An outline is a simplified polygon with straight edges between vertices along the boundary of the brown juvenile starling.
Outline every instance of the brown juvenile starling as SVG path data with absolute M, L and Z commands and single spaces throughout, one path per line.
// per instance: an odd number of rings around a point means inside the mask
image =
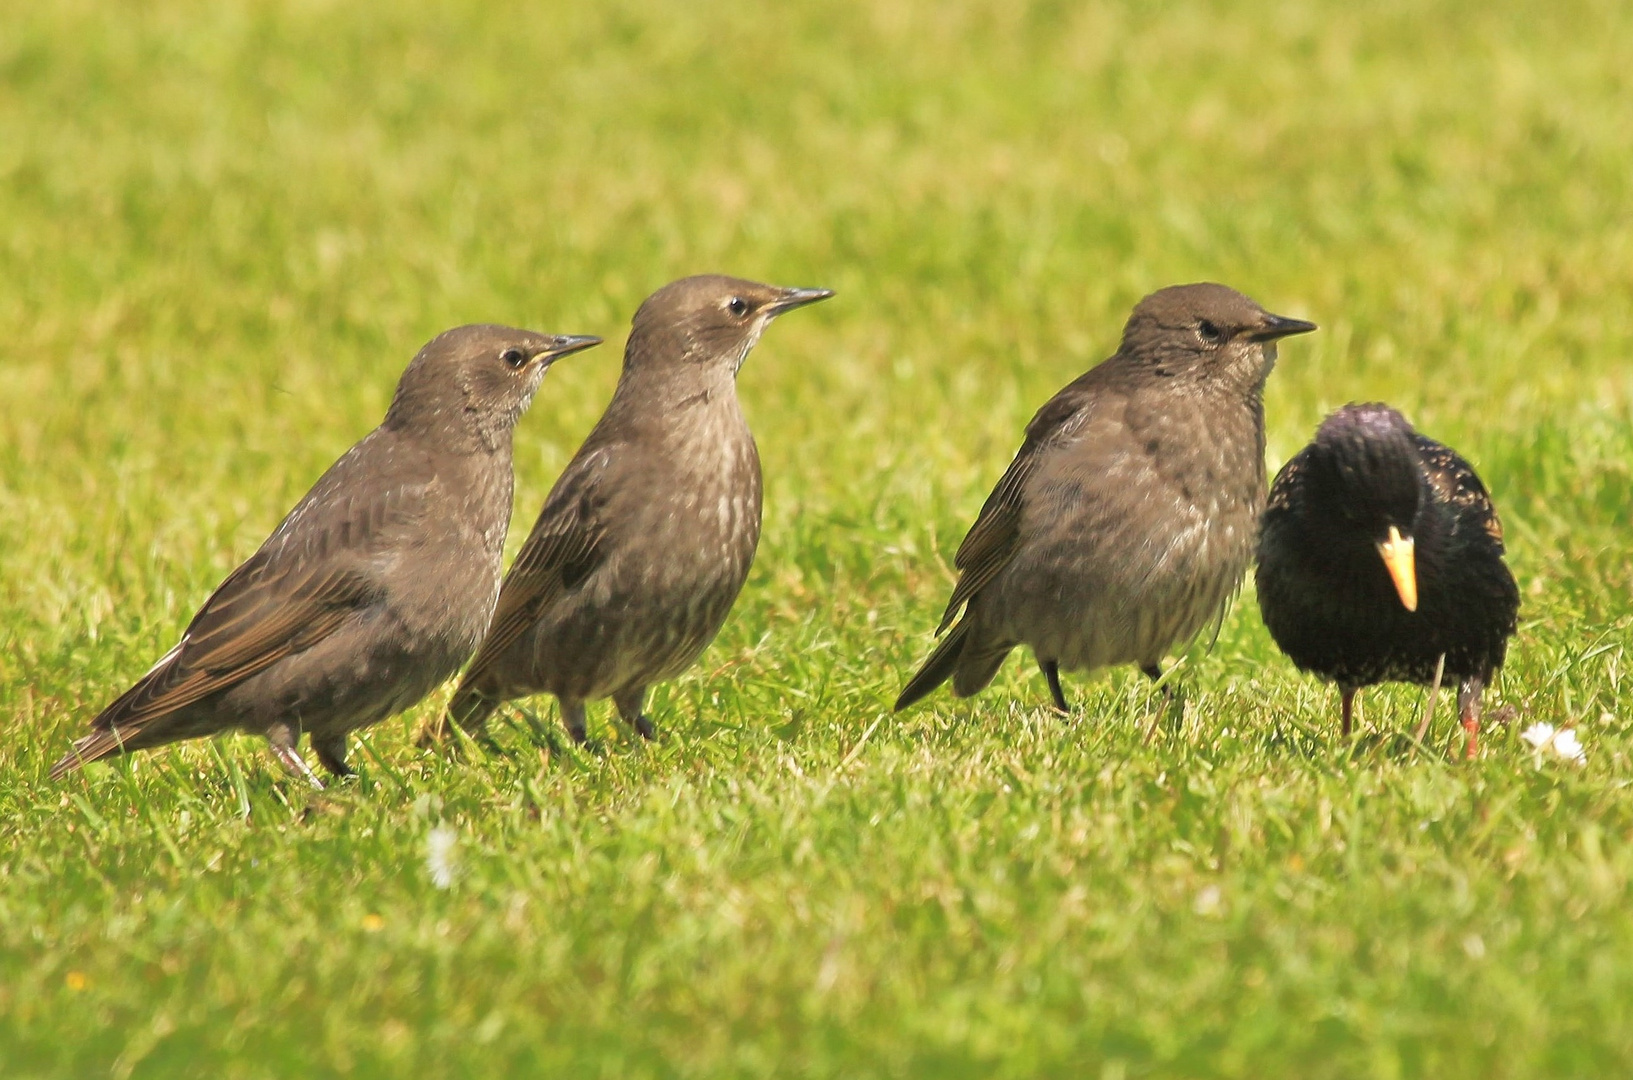
M 1220 284 L 1193 284 L 1162 289 L 1141 301 L 1128 319 L 1119 351 L 1061 390 L 1031 420 L 1022 446 L 954 557 L 960 576 L 937 633 L 962 616 L 901 693 L 894 708 L 907 708 L 950 677 L 957 696 L 971 696 L 989 684 L 1012 648 L 1030 646 L 1047 680 L 1056 709 L 1068 710 L 1058 673 L 1132 662 L 1153 679 L 1161 677 L 1160 658 L 1221 615 L 1251 561 L 1256 521 L 1264 503 L 1262 389 L 1276 357 L 1276 339 L 1316 329 L 1310 322 L 1268 314 L 1256 302 Z
M 586 739 L 585 702 L 611 696 L 621 717 L 647 739 L 656 732 L 643 710 L 647 686 L 688 669 L 718 632 L 745 580 L 758 543 L 761 515 L 761 476 L 757 450 L 736 398 L 736 373 L 770 321 L 786 311 L 829 297 L 829 290 L 781 288 L 720 276 L 697 276 L 674 282 L 650 296 L 635 313 L 620 380 L 608 408 L 557 482 L 503 584 L 492 627 L 449 705 L 449 717 L 474 734 L 503 701 L 538 693 L 555 694 L 572 738 Z
M 1263 518 L 1256 577 L 1259 608 L 1274 639 L 1299 668 L 1336 682 L 1340 686 L 1343 734 L 1351 733 L 1353 701 L 1358 688 L 1386 681 L 1431 684 L 1444 655 L 1443 675 L 1459 679 L 1458 714 L 1468 734 L 1467 755 L 1477 754 L 1481 695 L 1505 655 L 1508 638 L 1516 631 L 1519 593 L 1505 562 L 1501 526 L 1491 498 L 1470 465 L 1451 449 L 1416 432 L 1399 412 L 1383 404 L 1351 404 L 1325 419 L 1312 443 L 1291 459 L 1276 477 Z
M 296 746 L 304 730 L 327 771 L 346 776 L 346 735 L 411 706 L 457 670 L 479 643 L 494 610 L 512 501 L 512 430 L 554 359 L 599 343 L 596 337 L 554 337 L 502 326 L 478 325 L 449 330 L 428 343 L 405 370 L 383 423 L 332 465 L 255 554 L 222 582 L 189 624 L 180 641 L 137 683 L 94 718 L 92 729 L 50 772 L 54 779 L 102 757 L 235 729 L 265 733 L 284 768 L 321 788 Z

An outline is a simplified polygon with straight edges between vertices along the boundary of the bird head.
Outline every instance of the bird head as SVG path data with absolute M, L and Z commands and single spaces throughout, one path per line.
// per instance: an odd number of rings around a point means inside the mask
M 1274 365 L 1279 338 L 1316 330 L 1314 323 L 1271 314 L 1250 298 L 1221 284 L 1202 283 L 1167 287 L 1148 296 L 1137 304 L 1126 325 L 1119 354 L 1158 377 L 1195 378 L 1239 388 L 1260 388 Z
M 407 368 L 400 380 L 384 425 L 424 429 L 451 445 L 467 435 L 491 449 L 508 435 L 530 403 L 548 368 L 558 359 L 601 343 L 595 336 L 554 336 L 500 325 L 478 324 L 449 329 L 426 344 Z
M 771 321 L 789 310 L 832 297 L 831 289 L 785 288 L 719 275 L 701 275 L 675 281 L 652 294 L 635 313 L 626 357 L 626 367 L 659 365 L 704 368 L 734 376 Z
M 1423 501 L 1422 460 L 1417 448 L 1415 431 L 1400 413 L 1385 404 L 1349 404 L 1330 415 L 1319 428 L 1314 443 L 1312 479 L 1352 541 L 1369 542 L 1383 562 L 1403 606 L 1409 611 L 1417 610 L 1418 594 L 1414 538 Z

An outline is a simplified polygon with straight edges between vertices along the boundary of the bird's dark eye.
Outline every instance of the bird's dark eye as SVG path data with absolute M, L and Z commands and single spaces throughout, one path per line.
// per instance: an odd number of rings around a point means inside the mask
M 1220 328 L 1210 320 L 1204 319 L 1198 323 L 1198 332 L 1204 341 L 1211 343 L 1216 343 L 1223 339 L 1223 334 Z
M 505 349 L 501 354 L 501 360 L 513 369 L 522 367 L 526 362 L 527 357 L 522 349 L 513 346 Z
M 733 315 L 740 317 L 746 314 L 748 307 L 747 303 L 740 297 L 732 297 L 727 304 L 728 308 Z

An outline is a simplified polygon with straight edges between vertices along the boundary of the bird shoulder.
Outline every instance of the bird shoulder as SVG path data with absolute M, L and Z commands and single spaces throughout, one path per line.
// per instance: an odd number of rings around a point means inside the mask
M 259 548 L 211 593 L 183 633 L 181 641 L 130 689 L 101 712 L 92 725 L 103 729 L 141 724 L 233 686 L 290 655 L 308 649 L 334 632 L 351 612 L 382 596 L 380 552 L 391 549 L 394 537 L 425 517 L 436 480 L 405 479 L 383 486 L 366 484 L 358 473 L 363 456 L 355 448 L 332 466 Z M 360 498 L 347 494 L 361 486 L 368 493 Z
M 1500 519 L 1487 489 L 1468 461 L 1449 447 L 1418 433 L 1416 444 L 1430 482 L 1443 502 L 1452 507 L 1459 518 L 1470 519 L 1488 534 L 1501 551 L 1503 547 L 1503 534 Z
M 1086 374 L 1059 392 L 1036 413 L 1027 427 L 1024 443 L 981 508 L 980 513 L 955 553 L 954 564 L 961 574 L 936 633 L 946 631 L 964 605 L 1004 569 L 1017 549 L 1028 484 L 1044 454 L 1052 447 L 1071 438 L 1080 428 L 1095 404 L 1094 384 Z
M 606 487 L 609 471 L 619 458 L 616 445 L 606 445 L 576 456 L 553 487 L 530 533 L 504 579 L 489 629 L 461 685 L 468 685 L 508 650 L 558 597 L 587 578 L 604 557 Z

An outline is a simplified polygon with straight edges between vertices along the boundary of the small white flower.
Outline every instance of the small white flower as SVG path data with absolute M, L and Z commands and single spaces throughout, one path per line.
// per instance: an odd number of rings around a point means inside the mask
M 1560 758 L 1578 765 L 1585 765 L 1585 751 L 1580 742 L 1574 728 L 1567 728 L 1556 733 L 1552 742 L 1553 750 Z
M 1586 765 L 1585 751 L 1574 728 L 1556 729 L 1553 725 L 1538 722 L 1521 733 L 1521 737 L 1535 750 L 1539 758 L 1545 752 L 1550 752 L 1559 759 L 1578 765 Z
M 428 832 L 426 840 L 426 867 L 433 883 L 438 889 L 447 889 L 452 886 L 457 870 L 458 831 L 445 823 L 436 826 Z
M 1216 885 L 1210 884 L 1200 889 L 1193 902 L 1193 909 L 1198 915 L 1207 916 L 1216 916 L 1222 913 L 1223 901 L 1221 889 Z
M 1521 733 L 1521 737 L 1535 749 L 1539 751 L 1552 742 L 1555 734 L 1555 728 L 1550 724 L 1539 722 L 1534 724 Z

